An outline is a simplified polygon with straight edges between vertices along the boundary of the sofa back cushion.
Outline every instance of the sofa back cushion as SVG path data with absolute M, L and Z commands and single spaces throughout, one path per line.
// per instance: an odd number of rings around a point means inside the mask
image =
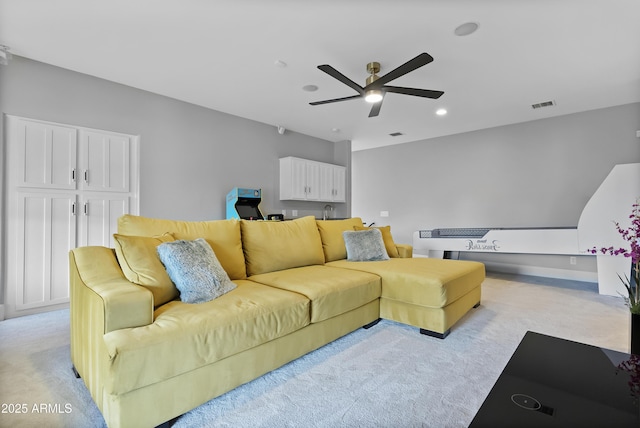
M 248 276 L 304 266 L 324 264 L 324 257 L 322 245 L 315 218 L 309 216 L 289 221 L 278 222 L 241 220 L 242 239 Z
M 316 220 L 317 226 L 320 233 L 325 260 L 327 262 L 345 259 L 347 258 L 347 254 L 345 242 L 343 236 L 343 231 L 354 231 L 356 227 L 362 227 L 364 222 L 358 217 L 342 220 Z
M 246 275 L 245 261 L 242 246 L 240 226 L 240 222 L 234 219 L 226 220 L 200 221 L 188 221 L 156 219 L 126 214 L 118 219 L 118 233 L 122 235 L 145 236 L 157 236 L 166 233 L 171 233 L 176 240 L 194 240 L 198 238 L 203 238 L 208 242 L 224 269 L 232 280 L 245 279 Z

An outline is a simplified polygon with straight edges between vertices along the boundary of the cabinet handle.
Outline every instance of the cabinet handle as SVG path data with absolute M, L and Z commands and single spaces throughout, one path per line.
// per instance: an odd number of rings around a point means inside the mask
M 88 215 L 88 203 L 85 203 L 84 205 L 83 212 L 84 210 L 84 215 Z
M 75 216 L 76 214 L 76 204 L 77 203 L 73 202 L 71 208 L 71 212 L 72 216 Z
M 88 170 L 84 170 L 84 180 L 87 184 L 88 183 L 88 179 L 89 175 Z
M 76 170 L 77 169 L 73 168 L 71 174 L 71 178 L 74 183 L 76 180 Z

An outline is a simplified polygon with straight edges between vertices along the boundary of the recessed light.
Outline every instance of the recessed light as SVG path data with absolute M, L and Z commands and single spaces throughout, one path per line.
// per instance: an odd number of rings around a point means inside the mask
M 405 135 L 401 132 L 394 132 L 389 134 L 390 136 L 395 137 Z
M 443 108 L 441 108 L 435 111 L 436 115 L 441 116 L 443 116 L 447 114 L 447 110 Z
M 332 129 L 331 131 L 335 133 L 337 133 L 341 131 L 340 128 L 332 128 Z
M 309 92 L 313 92 L 318 90 L 318 86 L 310 84 L 302 87 L 303 90 Z
M 462 24 L 459 26 L 454 30 L 454 34 L 458 36 L 465 36 L 469 35 L 473 33 L 477 30 L 479 26 L 477 23 L 473 22 L 469 22 Z
M 276 60 L 274 63 L 274 64 L 276 67 L 283 68 L 287 67 L 287 63 L 281 60 Z

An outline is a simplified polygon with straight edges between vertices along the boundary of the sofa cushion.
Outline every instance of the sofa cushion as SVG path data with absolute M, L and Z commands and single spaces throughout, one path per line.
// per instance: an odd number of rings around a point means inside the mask
M 104 340 L 110 360 L 105 377 L 105 392 L 117 395 L 172 378 L 298 330 L 309 324 L 309 300 L 304 296 L 245 280 L 237 280 L 237 288 L 212 301 L 196 305 L 192 305 L 177 301 L 169 302 L 156 310 L 153 323 L 146 326 L 113 331 L 104 335 Z
M 428 258 L 394 258 L 389 260 L 364 263 L 344 261 L 331 262 L 327 266 L 344 268 L 373 273 L 381 277 L 382 281 L 382 288 L 381 297 L 411 303 L 420 306 L 439 308 L 443 307 L 465 295 L 473 289 L 480 286 L 485 276 L 484 264 L 478 262 Z
M 158 254 L 169 276 L 180 292 L 180 300 L 186 303 L 203 303 L 214 299 L 232 290 L 236 287 L 222 267 L 210 246 L 202 237 L 192 241 L 182 240 L 163 243 L 157 247 Z
M 388 260 L 389 258 L 383 241 L 381 232 L 377 229 L 369 229 L 358 231 L 346 231 L 342 233 L 347 251 L 347 260 L 352 261 L 371 261 Z
M 391 258 L 395 258 L 400 257 L 398 248 L 393 239 L 390 226 L 377 226 L 376 229 L 380 230 L 388 256 Z M 363 226 L 355 226 L 354 229 L 355 231 L 371 229 L 369 227 Z
M 324 258 L 321 241 L 314 217 L 309 216 L 289 221 L 278 222 L 241 220 L 242 239 L 248 276 L 297 267 L 320 264 L 324 264 Z
M 380 297 L 380 278 L 376 275 L 350 270 L 333 268 L 325 266 L 309 266 L 268 273 L 249 277 L 250 280 L 304 295 L 310 300 L 311 322 L 314 323 L 328 319 L 364 305 Z
M 153 294 L 154 306 L 159 306 L 178 297 L 178 290 L 171 280 L 157 254 L 156 250 L 157 246 L 165 242 L 175 241 L 171 234 L 167 233 L 156 237 L 145 237 L 114 234 L 115 250 L 118 262 L 125 276 L 129 281 L 147 288 Z
M 321 237 L 323 250 L 326 262 L 345 259 L 347 258 L 346 248 L 343 236 L 343 232 L 348 230 L 352 231 L 357 226 L 362 226 L 363 224 L 362 220 L 357 217 L 343 220 L 317 220 L 316 223 Z
M 240 231 L 240 225 L 239 220 L 187 221 L 156 219 L 126 214 L 118 219 L 118 233 L 123 235 L 146 236 L 154 236 L 161 235 L 167 232 L 171 233 L 175 239 L 192 240 L 199 238 L 204 238 L 212 248 L 221 264 L 229 276 L 231 280 L 242 279 L 246 278 L 246 271 Z

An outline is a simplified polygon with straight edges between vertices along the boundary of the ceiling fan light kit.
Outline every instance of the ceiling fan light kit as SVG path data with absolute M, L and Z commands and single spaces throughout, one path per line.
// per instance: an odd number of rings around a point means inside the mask
M 380 71 L 380 64 L 377 62 L 372 62 L 367 64 L 366 68 L 370 75 L 366 78 L 365 94 L 364 98 L 366 102 L 372 103 L 376 103 L 382 101 L 383 97 L 382 91 L 378 89 L 374 89 L 366 90 L 366 88 L 371 86 L 372 83 L 379 79 L 376 73 Z
M 383 97 L 382 92 L 378 90 L 373 89 L 373 90 L 366 91 L 365 96 L 364 98 L 366 102 L 372 103 L 376 103 L 382 101 Z
M 443 91 L 391 86 L 385 84 L 404 75 L 433 61 L 433 58 L 427 53 L 422 53 L 381 77 L 376 74 L 380 71 L 380 65 L 377 61 L 367 64 L 366 68 L 370 75 L 368 76 L 364 87 L 359 85 L 328 64 L 318 66 L 319 69 L 339 81 L 356 91 L 358 95 L 349 96 L 345 97 L 321 101 L 311 102 L 310 105 L 318 105 L 344 101 L 360 98 L 364 98 L 366 102 L 373 103 L 369 116 L 372 117 L 378 116 L 385 94 L 389 92 L 426 98 L 436 99 L 443 95 Z

